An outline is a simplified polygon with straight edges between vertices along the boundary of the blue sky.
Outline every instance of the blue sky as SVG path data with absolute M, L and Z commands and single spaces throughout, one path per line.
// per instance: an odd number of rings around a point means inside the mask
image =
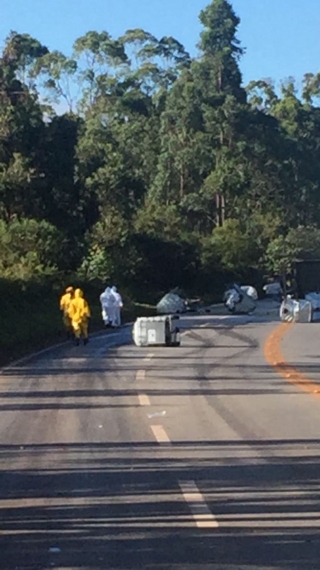
M 1 0 L 0 43 L 2 44 L 10 30 L 29 33 L 41 41 L 51 49 L 58 49 L 70 55 L 74 39 L 91 30 L 107 30 L 114 37 L 121 35 L 126 29 L 140 27 L 159 37 L 163 35 L 171 35 L 177 38 L 194 56 L 201 27 L 198 18 L 199 11 L 208 4 L 208 0 Z M 248 83 L 251 79 L 272 78 L 277 82 L 290 76 L 301 80 L 305 72 L 320 72 L 320 0 L 231 0 L 232 4 L 241 21 L 238 36 L 247 51 L 241 62 L 244 84 Z

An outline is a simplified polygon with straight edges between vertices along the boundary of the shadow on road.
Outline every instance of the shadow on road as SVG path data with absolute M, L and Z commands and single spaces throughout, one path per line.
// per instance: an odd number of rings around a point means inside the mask
M 250 422 L 246 416 L 243 426 L 236 413 L 228 408 L 229 396 L 277 395 L 275 400 L 300 391 L 277 376 L 269 366 L 250 359 L 260 347 L 253 330 L 248 326 L 245 331 L 223 326 L 217 332 L 217 339 L 208 331 L 192 330 L 184 348 L 164 349 L 156 355 L 149 369 L 145 385 L 141 387 L 136 381 L 136 373 L 148 351 L 139 351 L 132 347 L 109 351 L 107 356 L 99 357 L 89 348 L 62 354 L 56 351 L 50 358 L 44 357 L 25 366 L 16 366 L 2 373 L 0 389 L 0 411 L 10 432 L 11 422 L 19 424 L 18 435 L 29 429 L 32 437 L 37 427 L 46 424 L 46 410 L 57 410 L 56 423 L 68 417 L 60 411 L 136 407 L 134 398 L 141 392 L 152 398 L 161 395 L 170 407 L 170 396 L 204 396 L 222 420 L 239 436 L 239 440 L 215 440 L 210 431 L 208 441 L 182 441 L 165 446 L 142 441 L 102 441 L 98 443 L 53 443 L 21 445 L 0 445 L 0 570 L 42 570 L 50 568 L 69 570 L 153 569 L 158 570 L 319 570 L 320 550 L 320 439 L 254 439 L 250 434 Z M 219 528 L 197 528 L 189 506 L 183 496 L 179 483 L 194 481 L 219 524 Z M 67 441 L 71 438 L 67 425 L 64 432 Z M 108 372 L 112 373 L 112 381 L 108 382 Z
M 103 569 L 158 568 L 279 568 L 307 570 L 319 568 L 320 546 L 319 528 L 320 524 L 319 492 L 320 440 L 235 441 L 209 441 L 202 445 L 189 442 L 174 444 L 171 450 L 144 443 L 126 444 L 78 444 L 26 446 L 22 450 L 19 446 L 1 445 L 0 450 L 0 464 L 13 465 L 0 473 L 0 570 L 19 568 L 27 569 L 51 567 Z M 220 524 L 219 529 L 197 529 L 179 488 L 178 481 L 194 480 Z M 257 449 L 261 459 L 254 463 L 246 453 L 252 446 Z M 242 461 L 232 459 L 240 451 Z M 307 446 L 312 456 L 303 455 Z M 51 553 L 52 547 L 60 550 Z

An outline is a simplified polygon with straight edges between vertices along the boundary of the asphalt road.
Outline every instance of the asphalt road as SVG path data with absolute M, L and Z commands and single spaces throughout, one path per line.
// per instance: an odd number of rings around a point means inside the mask
M 8 369 L 0 377 L 0 570 L 76 569 L 237 570 L 273 569 L 319 570 L 320 566 L 320 419 L 320 400 L 304 393 L 277 375 L 266 363 L 263 352 L 264 341 L 277 323 L 249 322 L 246 317 L 219 319 L 207 316 L 183 320 L 181 326 L 187 330 L 181 348 L 140 349 L 133 346 L 129 329 L 93 339 L 87 347 L 63 346 Z M 295 328 L 284 350 L 297 360 L 297 352 L 303 345 L 301 329 Z

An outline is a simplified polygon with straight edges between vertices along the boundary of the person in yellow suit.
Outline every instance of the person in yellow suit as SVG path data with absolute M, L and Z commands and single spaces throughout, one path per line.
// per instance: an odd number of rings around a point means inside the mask
M 64 327 L 67 333 L 67 336 L 70 337 L 72 333 L 72 327 L 71 320 L 69 314 L 69 307 L 72 300 L 73 299 L 74 291 L 73 287 L 70 286 L 66 288 L 65 293 L 61 296 L 60 301 L 60 310 L 62 313 L 62 318 Z
M 83 339 L 85 345 L 88 341 L 88 333 L 89 321 L 91 314 L 89 306 L 83 295 L 83 291 L 80 289 L 76 289 L 74 293 L 74 297 L 70 303 L 68 313 L 71 320 L 72 327 L 73 331 L 76 341 L 76 345 L 79 346 L 81 337 Z

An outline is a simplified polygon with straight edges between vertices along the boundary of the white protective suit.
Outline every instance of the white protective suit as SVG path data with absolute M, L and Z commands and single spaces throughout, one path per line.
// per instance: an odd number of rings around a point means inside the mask
M 123 306 L 123 303 L 122 298 L 120 294 L 115 286 L 114 285 L 111 289 L 111 290 L 114 300 L 113 312 L 114 316 L 113 326 L 120 326 L 121 324 L 121 310 Z
M 106 326 L 111 324 L 112 325 L 114 321 L 114 297 L 110 287 L 107 287 L 100 297 L 100 300 L 102 308 L 102 317 L 104 322 Z

